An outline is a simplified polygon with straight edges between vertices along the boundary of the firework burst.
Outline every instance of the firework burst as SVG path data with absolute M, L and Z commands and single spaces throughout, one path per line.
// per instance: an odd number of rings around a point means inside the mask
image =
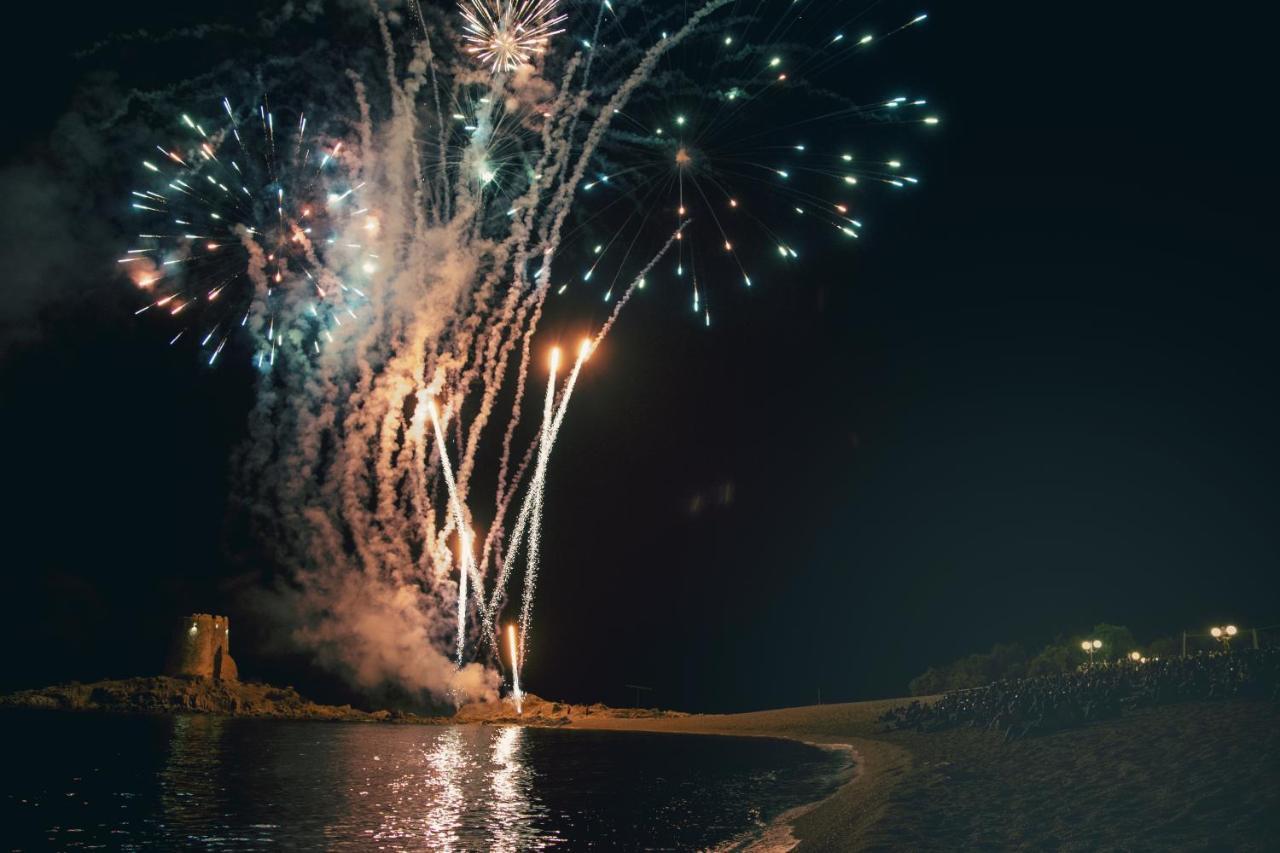
M 658 272 L 685 291 L 685 303 L 701 326 L 712 325 L 711 300 L 729 287 L 745 289 L 794 274 L 782 269 L 830 238 L 853 246 L 861 236 L 877 191 L 895 192 L 916 186 L 921 180 L 911 169 L 906 134 L 885 131 L 929 130 L 940 123 L 924 98 L 887 91 L 856 98 L 825 85 L 824 73 L 927 21 L 925 14 L 902 18 L 879 34 L 810 34 L 809 45 L 778 38 L 776 32 L 796 26 L 794 7 L 787 7 L 780 20 L 753 16 L 736 18 L 700 32 L 683 49 L 664 56 L 649 86 L 636 94 L 595 153 L 591 170 L 580 189 L 586 210 L 580 256 L 586 259 L 580 276 L 560 285 L 560 293 L 589 289 L 607 304 L 620 296 L 618 270 L 675 228 L 678 242 Z
M 378 229 L 377 213 L 359 205 L 359 185 L 350 181 L 342 165 L 342 145 L 307 132 L 307 117 L 300 114 L 288 129 L 277 129 L 276 115 L 263 105 L 239 119 L 229 99 L 222 99 L 224 113 L 218 126 L 181 113 L 167 145 L 155 145 L 158 156 L 143 160 L 143 182 L 133 192 L 131 206 L 140 222 L 134 245 L 117 262 L 126 265 L 133 283 L 152 298 L 134 313 L 165 312 L 181 321 L 169 344 L 195 338 L 213 365 L 235 329 L 247 326 L 255 313 L 267 322 L 255 360 L 260 366 L 273 364 L 286 331 L 300 332 L 315 353 L 345 316 L 354 321 L 364 295 L 358 283 L 346 284 L 335 271 L 373 272 L 379 258 L 361 242 L 340 241 L 338 234 L 362 232 L 371 238 Z M 304 309 L 290 314 L 290 306 Z
M 559 25 L 567 20 L 567 15 L 557 13 L 558 0 L 464 0 L 458 7 L 465 21 L 463 38 L 469 51 L 494 72 L 514 70 L 545 51 L 550 38 L 565 31 Z

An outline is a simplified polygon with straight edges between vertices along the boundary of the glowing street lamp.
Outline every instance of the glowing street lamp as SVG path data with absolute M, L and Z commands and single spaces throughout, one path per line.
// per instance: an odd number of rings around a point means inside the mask
M 1083 640 L 1080 647 L 1089 654 L 1089 664 L 1092 665 L 1094 653 L 1102 648 L 1102 642 L 1098 639 L 1094 639 L 1092 640 Z
M 1232 624 L 1220 627 L 1216 626 L 1211 628 L 1210 633 L 1215 639 L 1222 643 L 1225 650 L 1229 651 L 1231 640 L 1238 634 L 1238 628 Z
M 1135 663 L 1141 662 L 1143 660 L 1142 656 L 1140 652 L 1135 650 L 1130 652 L 1129 657 L 1130 660 Z

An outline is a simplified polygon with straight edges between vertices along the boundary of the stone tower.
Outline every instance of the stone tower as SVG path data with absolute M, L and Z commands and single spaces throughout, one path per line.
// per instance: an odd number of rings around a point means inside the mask
M 224 616 L 205 614 L 194 614 L 178 620 L 171 648 L 165 668 L 165 675 L 210 678 L 216 680 L 236 681 L 238 677 L 237 668 L 229 653 L 229 619 Z

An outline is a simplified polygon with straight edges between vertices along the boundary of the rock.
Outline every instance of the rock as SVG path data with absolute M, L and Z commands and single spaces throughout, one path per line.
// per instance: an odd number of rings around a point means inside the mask
M 422 724 L 472 723 L 558 727 L 571 724 L 575 717 L 593 716 L 640 717 L 685 715 L 649 709 L 614 709 L 598 704 L 589 706 L 547 701 L 530 694 L 526 696 L 519 714 L 510 700 L 466 704 L 450 718 L 422 716 L 397 709 L 365 712 L 348 705 L 326 707 L 303 698 L 293 687 L 276 687 L 262 683 L 219 680 L 194 676 L 163 676 L 101 681 L 86 685 L 72 683 L 0 696 L 0 708 L 100 711 L 123 713 L 203 713 L 229 716 Z

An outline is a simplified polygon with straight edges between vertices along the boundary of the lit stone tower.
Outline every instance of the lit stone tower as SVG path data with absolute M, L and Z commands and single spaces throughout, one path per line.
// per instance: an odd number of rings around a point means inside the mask
M 194 614 L 179 620 L 165 669 L 165 674 L 171 676 L 192 676 L 231 681 L 237 680 L 237 668 L 229 653 L 229 619 L 224 616 L 205 614 Z

